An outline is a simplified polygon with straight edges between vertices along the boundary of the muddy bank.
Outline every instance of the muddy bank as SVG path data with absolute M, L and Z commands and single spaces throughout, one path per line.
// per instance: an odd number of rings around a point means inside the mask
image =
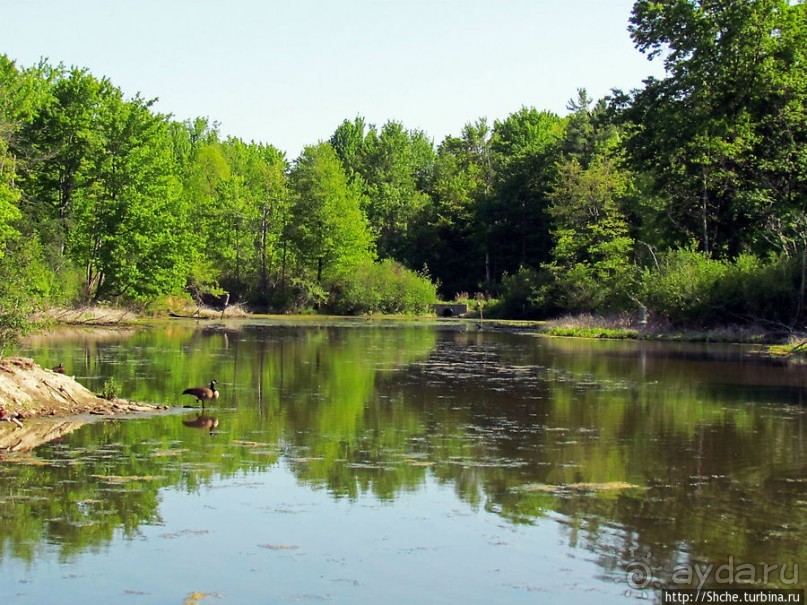
M 21 418 L 22 428 L 11 422 L 0 422 L 0 451 L 28 451 L 44 443 L 59 438 L 80 427 L 93 417 L 152 412 L 166 409 L 166 406 L 156 406 L 117 399 L 109 400 L 99 397 L 70 376 L 39 366 L 31 359 L 19 357 L 10 357 L 0 360 L 0 408 L 4 408 L 10 417 Z

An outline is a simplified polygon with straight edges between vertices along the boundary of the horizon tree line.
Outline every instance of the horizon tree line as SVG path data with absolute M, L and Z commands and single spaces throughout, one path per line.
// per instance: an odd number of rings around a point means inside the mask
M 409 286 L 430 280 L 445 299 L 478 293 L 500 299 L 499 314 L 515 317 L 546 316 L 562 312 L 613 312 L 645 306 L 676 321 L 762 320 L 795 326 L 804 318 L 807 230 L 807 134 L 805 52 L 807 29 L 804 3 L 781 0 L 687 0 L 683 2 L 636 0 L 628 28 L 638 51 L 665 64 L 666 77 L 647 79 L 643 88 L 594 100 L 581 88 L 569 103 L 567 117 L 525 106 L 491 124 L 482 116 L 435 145 L 426 133 L 395 121 L 373 126 L 360 116 L 342 121 L 327 139 L 307 147 L 292 161 L 272 145 L 223 136 L 207 117 L 179 122 L 155 111 L 151 100 L 127 96 L 108 79 L 80 68 L 40 63 L 26 69 L 0 54 L 0 298 L 6 323 L 32 299 L 58 304 L 105 300 L 147 302 L 182 294 L 201 300 L 223 295 L 263 310 L 385 307 L 379 303 L 337 304 L 361 274 L 364 288 L 407 276 Z M 406 298 L 400 286 L 378 296 Z

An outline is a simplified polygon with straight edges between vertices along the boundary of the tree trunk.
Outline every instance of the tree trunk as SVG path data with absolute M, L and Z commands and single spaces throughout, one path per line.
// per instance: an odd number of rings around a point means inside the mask
M 807 292 L 807 248 L 802 253 L 801 281 L 798 301 L 795 315 L 793 319 L 793 328 L 799 322 L 804 308 L 805 296 Z
M 261 288 L 263 297 L 267 296 L 268 285 L 267 264 L 267 231 L 268 227 L 267 214 L 267 208 L 264 202 L 261 227 Z
M 703 171 L 702 188 L 702 227 L 703 247 L 705 255 L 708 257 L 710 256 L 710 246 L 708 230 L 708 201 L 707 178 L 707 171 L 705 167 Z

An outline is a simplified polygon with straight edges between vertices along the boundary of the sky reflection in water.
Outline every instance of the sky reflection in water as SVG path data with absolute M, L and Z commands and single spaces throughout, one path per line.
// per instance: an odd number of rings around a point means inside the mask
M 0 602 L 40 603 L 55 590 L 60 602 L 227 603 L 320 601 L 346 602 L 577 602 L 581 593 L 608 603 L 657 596 L 656 587 L 673 585 L 673 572 L 686 564 L 725 563 L 729 557 L 756 565 L 804 561 L 807 520 L 807 447 L 804 430 L 804 371 L 753 361 L 742 349 L 635 343 L 598 343 L 417 326 L 313 326 L 229 324 L 196 331 L 192 325 L 171 324 L 169 328 L 131 333 L 77 333 L 31 340 L 27 353 L 46 366 L 60 362 L 92 389 L 113 375 L 130 398 L 180 405 L 182 388 L 218 377 L 222 398 L 204 414 L 217 417 L 218 426 L 189 427 L 197 411 L 144 420 L 96 423 L 38 451 L 26 463 L 0 465 Z M 634 561 L 654 574 L 638 583 L 625 572 Z

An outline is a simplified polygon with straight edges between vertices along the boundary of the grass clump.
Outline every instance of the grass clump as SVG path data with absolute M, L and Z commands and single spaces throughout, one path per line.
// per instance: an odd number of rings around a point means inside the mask
M 635 339 L 639 338 L 640 334 L 637 330 L 622 328 L 609 328 L 605 327 L 597 328 L 569 327 L 556 326 L 546 328 L 541 332 L 546 335 L 557 336 L 586 338 L 605 339 Z
M 621 315 L 608 317 L 589 314 L 578 314 L 576 315 L 568 315 L 547 322 L 541 333 L 554 336 L 608 339 L 635 339 L 643 337 L 643 332 L 635 325 L 636 319 L 626 315 Z
M 803 334 L 793 335 L 787 343 L 772 345 L 767 348 L 769 353 L 778 357 L 786 357 L 798 362 L 807 363 L 807 335 Z

